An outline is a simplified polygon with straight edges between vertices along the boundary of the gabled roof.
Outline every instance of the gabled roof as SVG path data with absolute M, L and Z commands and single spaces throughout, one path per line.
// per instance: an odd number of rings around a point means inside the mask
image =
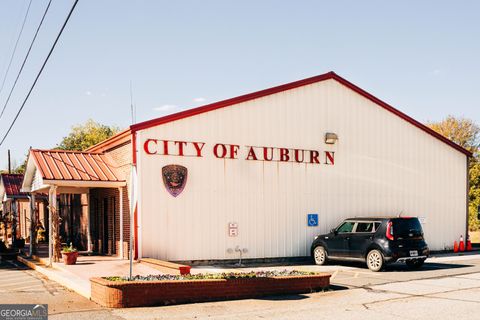
M 23 178 L 23 174 L 1 174 L 1 176 L 3 187 L 5 191 L 5 195 L 9 198 L 26 198 L 28 194 L 20 191 L 22 186 Z
M 31 149 L 30 153 L 43 180 L 87 181 L 120 182 L 124 181 L 116 171 L 116 167 L 111 159 L 106 155 L 102 153 L 55 150 L 45 150 Z
M 472 153 L 443 136 L 421 123 L 391 106 L 338 75 L 333 72 L 324 74 L 301 80 L 259 91 L 243 95 L 233 98 L 202 106 L 147 121 L 135 124 L 130 127 L 132 133 L 152 127 L 200 114 L 222 108 L 235 105 L 240 103 L 259 98 L 278 93 L 314 83 L 332 79 L 340 83 L 369 100 L 413 125 L 446 144 L 468 156 L 472 156 Z

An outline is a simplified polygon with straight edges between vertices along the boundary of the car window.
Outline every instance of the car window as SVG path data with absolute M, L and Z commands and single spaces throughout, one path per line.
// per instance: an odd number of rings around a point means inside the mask
M 352 232 L 355 222 L 349 221 L 345 222 L 341 225 L 341 226 L 337 228 L 337 232 L 340 233 L 348 233 Z
M 380 222 L 375 222 L 374 225 L 374 230 L 377 231 L 381 224 Z
M 373 232 L 374 230 L 374 223 L 372 222 L 360 222 L 357 224 L 356 231 L 357 232 Z
M 423 231 L 420 223 L 418 219 L 416 218 L 395 218 L 397 219 L 392 219 L 393 221 L 393 230 L 395 235 L 405 237 L 409 237 L 421 235 L 423 234 Z

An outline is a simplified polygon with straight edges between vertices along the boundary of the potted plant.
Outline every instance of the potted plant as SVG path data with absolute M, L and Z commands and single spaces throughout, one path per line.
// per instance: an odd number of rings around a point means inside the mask
M 70 246 L 64 246 L 61 252 L 62 253 L 62 257 L 65 265 L 71 265 L 76 264 L 77 256 L 78 258 L 78 253 L 77 249 L 73 247 L 72 243 L 70 243 Z

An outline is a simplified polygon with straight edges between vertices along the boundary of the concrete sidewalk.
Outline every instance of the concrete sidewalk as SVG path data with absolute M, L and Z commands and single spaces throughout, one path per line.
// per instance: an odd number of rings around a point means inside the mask
M 106 256 L 79 256 L 75 265 L 66 265 L 62 262 L 54 263 L 52 267 L 46 267 L 47 259 L 40 258 L 37 260 L 29 259 L 24 256 L 17 256 L 19 261 L 49 278 L 89 299 L 91 296 L 91 289 L 90 278 L 94 277 L 115 276 L 129 276 L 129 260 L 125 260 Z M 133 275 L 140 275 L 163 274 L 167 272 L 156 269 L 146 264 L 135 262 L 133 264 Z

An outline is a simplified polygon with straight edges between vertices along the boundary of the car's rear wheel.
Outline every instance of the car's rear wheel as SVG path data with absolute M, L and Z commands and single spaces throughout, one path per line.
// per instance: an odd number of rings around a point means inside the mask
M 425 259 L 416 259 L 414 260 L 407 260 L 406 263 L 407 266 L 412 269 L 418 269 L 422 267 L 425 261 Z
M 327 254 L 325 248 L 322 246 L 319 246 L 315 247 L 313 254 L 315 264 L 318 265 L 324 265 L 327 261 Z
M 369 251 L 367 255 L 366 261 L 367 265 L 370 270 L 375 272 L 379 271 L 383 268 L 384 264 L 384 261 L 382 253 L 378 250 L 376 249 L 372 249 L 374 250 Z

